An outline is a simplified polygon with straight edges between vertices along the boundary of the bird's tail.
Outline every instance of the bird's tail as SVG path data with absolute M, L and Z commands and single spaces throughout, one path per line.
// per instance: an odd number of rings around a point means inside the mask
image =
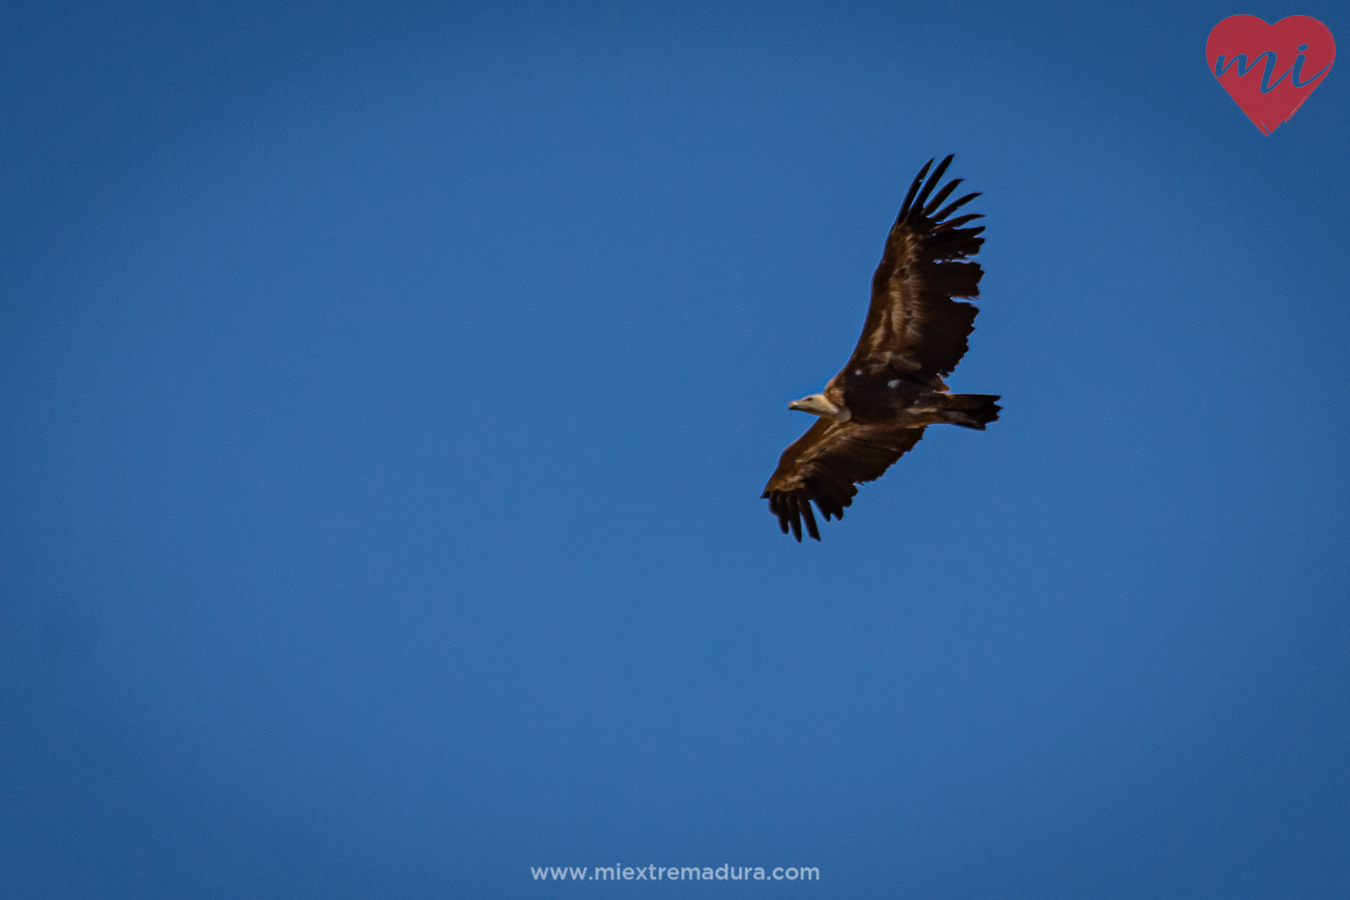
M 1000 400 L 1000 395 L 965 394 L 949 394 L 946 399 L 942 413 L 942 421 L 964 427 L 985 431 L 987 424 L 997 420 L 1001 408 L 996 401 Z

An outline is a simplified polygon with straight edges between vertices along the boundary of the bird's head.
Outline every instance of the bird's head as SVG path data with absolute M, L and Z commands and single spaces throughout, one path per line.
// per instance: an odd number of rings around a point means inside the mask
M 847 421 L 852 415 L 847 408 L 838 406 L 826 398 L 824 394 L 815 394 L 789 403 L 789 409 L 804 411 L 814 415 L 830 418 L 837 422 Z

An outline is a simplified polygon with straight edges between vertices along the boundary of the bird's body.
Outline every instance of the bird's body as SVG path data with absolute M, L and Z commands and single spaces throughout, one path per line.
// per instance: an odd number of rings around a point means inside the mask
M 979 194 L 969 194 L 939 209 L 961 180 L 954 180 L 933 194 L 952 157 L 947 156 L 924 182 L 933 161 L 924 166 L 911 186 L 874 275 L 871 304 L 858 345 L 846 366 L 817 394 L 791 403 L 788 407 L 818 415 L 817 423 L 785 450 L 764 493 L 783 530 L 801 540 L 803 519 L 810 537 L 820 540 L 811 502 L 828 518 L 841 517 L 857 491 L 856 484 L 875 479 L 921 439 L 928 424 L 948 423 L 982 430 L 999 416 L 998 395 L 950 394 L 944 379 L 965 354 L 977 309 L 953 298 L 977 296 L 982 270 L 977 263 L 965 261 L 979 251 L 983 227 L 961 228 L 978 216 L 946 217 Z

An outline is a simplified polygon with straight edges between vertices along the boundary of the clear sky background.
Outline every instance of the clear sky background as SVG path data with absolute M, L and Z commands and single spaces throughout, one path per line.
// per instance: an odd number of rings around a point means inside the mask
M 1289 123 L 1263 137 L 1205 69 L 1205 36 L 1226 15 L 1315 15 L 1350 43 L 1342 4 L 580 4 L 126 3 L 7 5 L 0 30 L 0 896 L 19 898 L 768 897 L 1325 898 L 1350 896 L 1350 474 L 1350 327 L 1344 271 L 1350 237 L 1350 64 L 1341 62 Z M 853 349 L 885 233 L 918 166 L 949 151 L 988 221 L 981 315 L 954 389 L 1003 395 L 1004 417 L 985 433 L 937 427 L 814 544 L 783 537 L 759 495 L 782 449 L 810 423 L 786 403 L 820 388 Z M 819 884 L 536 885 L 529 866 L 818 865 Z

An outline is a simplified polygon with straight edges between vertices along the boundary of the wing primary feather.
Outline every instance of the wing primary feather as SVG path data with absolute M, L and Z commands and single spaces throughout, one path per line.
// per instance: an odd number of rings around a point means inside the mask
M 810 500 L 803 495 L 800 504 L 807 530 L 809 536 L 818 542 L 820 541 L 820 537 L 816 521 L 811 507 Z
M 940 222 L 953 212 L 977 197 L 981 196 L 981 192 L 975 192 L 964 196 L 953 202 L 938 212 L 932 217 L 935 222 Z
M 906 217 L 909 211 L 910 206 L 934 160 L 930 159 L 921 169 L 913 181 L 901 206 L 898 221 L 903 221 Z
M 797 498 L 795 494 L 788 494 L 785 498 L 788 504 L 789 520 L 793 536 L 799 544 L 802 539 L 800 518 L 798 507 Z
M 933 217 L 933 213 L 951 194 L 962 183 L 963 179 L 953 179 L 940 189 L 932 198 L 924 209 L 921 215 L 934 218 L 935 221 L 939 221 L 938 217 Z
M 948 228 L 955 229 L 969 222 L 979 218 L 984 218 L 983 214 L 974 213 L 964 215 L 952 220 L 946 224 Z
M 914 202 L 915 206 L 920 209 L 925 205 L 929 196 L 952 161 L 954 155 L 949 155 L 941 161 L 941 162 L 929 177 L 926 183 Z

